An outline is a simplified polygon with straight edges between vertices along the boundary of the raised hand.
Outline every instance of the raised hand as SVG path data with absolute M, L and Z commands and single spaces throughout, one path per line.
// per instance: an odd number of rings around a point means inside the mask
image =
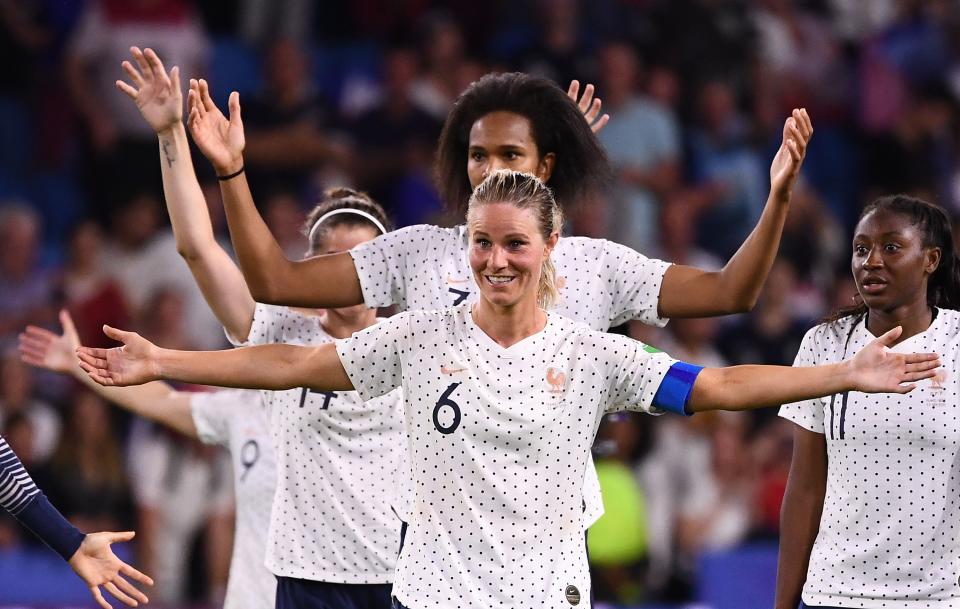
M 578 99 L 580 91 L 580 82 L 572 79 L 567 92 L 570 99 L 577 103 L 587 122 L 595 134 L 602 130 L 609 120 L 609 114 L 600 115 L 600 111 L 602 103 L 600 98 L 594 98 L 595 88 L 593 84 L 587 84 L 584 88 L 583 95 Z
M 868 392 L 883 392 L 906 393 L 915 388 L 916 381 L 934 377 L 941 364 L 938 355 L 934 353 L 896 353 L 889 350 L 901 333 L 903 328 L 897 326 L 883 335 L 875 339 L 862 349 L 849 361 L 854 385 L 857 391 Z
M 179 78 L 179 68 L 174 66 L 168 74 L 159 58 L 153 50 L 148 48 L 143 51 L 136 47 L 131 47 L 130 51 L 137 64 L 137 68 L 127 60 L 120 65 L 132 82 L 133 86 L 121 80 L 116 80 L 116 86 L 135 102 L 143 117 L 155 132 L 159 133 L 181 122 L 183 111 L 183 101 Z
M 813 134 L 813 129 L 811 120 L 805 109 L 794 109 L 791 116 L 787 118 L 784 124 L 782 142 L 771 164 L 770 172 L 771 184 L 771 194 L 783 201 L 788 201 L 798 177 L 801 166 L 806 154 L 807 146 Z
M 30 365 L 60 373 L 69 373 L 75 370 L 77 363 L 76 349 L 80 346 L 79 337 L 71 317 L 65 308 L 59 312 L 59 317 L 63 330 L 63 335 L 58 335 L 44 328 L 30 325 L 19 336 L 18 348 L 21 360 Z
M 230 114 L 229 119 L 221 112 L 210 97 L 208 84 L 204 79 L 196 80 L 191 78 L 188 99 L 189 113 L 188 124 L 194 141 L 203 153 L 214 166 L 218 174 L 227 175 L 235 172 L 242 168 L 243 164 L 242 154 L 245 146 L 245 139 L 241 117 L 239 94 L 235 91 L 230 94 L 228 105 Z
M 153 579 L 122 561 L 111 550 L 111 543 L 131 541 L 135 534 L 132 530 L 127 532 L 101 532 L 86 535 L 80 546 L 68 562 L 77 575 L 87 584 L 94 598 L 103 609 L 111 609 L 111 605 L 104 598 L 100 590 L 101 586 L 115 598 L 132 607 L 137 607 L 139 603 L 149 603 L 148 597 L 129 582 L 126 578 L 132 579 L 142 584 L 153 585 Z
M 78 347 L 76 351 L 80 367 L 96 382 L 105 386 L 121 386 L 136 385 L 160 379 L 160 369 L 156 359 L 157 347 L 136 333 L 123 331 L 104 325 L 104 332 L 108 337 L 123 343 L 122 347 L 107 349 L 100 348 Z

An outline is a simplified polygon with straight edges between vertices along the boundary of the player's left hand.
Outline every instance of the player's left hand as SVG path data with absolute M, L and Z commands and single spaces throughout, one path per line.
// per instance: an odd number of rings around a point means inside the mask
M 806 109 L 794 109 L 784 124 L 782 142 L 771 164 L 770 170 L 771 188 L 771 195 L 782 201 L 789 201 L 793 188 L 796 183 L 813 131 L 812 123 Z
M 569 86 L 567 93 L 570 99 L 577 103 L 580 110 L 583 114 L 585 119 L 595 134 L 602 130 L 609 120 L 609 114 L 600 115 L 602 103 L 599 97 L 594 98 L 595 88 L 593 84 L 587 84 L 584 88 L 582 96 L 580 96 L 580 84 L 578 80 L 572 80 Z
M 105 600 L 100 589 L 101 585 L 111 596 L 132 607 L 137 607 L 139 603 L 149 603 L 148 597 L 125 578 L 129 578 L 145 585 L 153 585 L 153 579 L 119 559 L 111 549 L 111 543 L 131 541 L 135 534 L 132 530 L 127 532 L 104 532 L 87 534 L 80 546 L 68 562 L 77 575 L 87 584 L 94 598 L 103 609 L 111 609 L 112 605 Z
M 941 364 L 937 353 L 897 353 L 890 351 L 889 347 L 893 345 L 902 332 L 902 327 L 898 326 L 870 342 L 847 362 L 851 376 L 851 384 L 856 391 L 871 393 L 881 392 L 900 393 L 907 393 L 915 388 L 914 382 L 934 377 Z

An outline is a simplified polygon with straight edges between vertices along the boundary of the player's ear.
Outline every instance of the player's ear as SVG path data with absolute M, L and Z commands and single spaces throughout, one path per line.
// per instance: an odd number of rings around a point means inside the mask
M 546 241 L 544 253 L 544 258 L 549 257 L 558 242 L 559 236 L 559 232 L 553 232 Z

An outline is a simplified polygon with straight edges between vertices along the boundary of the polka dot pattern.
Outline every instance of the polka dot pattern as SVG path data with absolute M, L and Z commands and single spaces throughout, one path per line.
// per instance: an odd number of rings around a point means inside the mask
M 278 478 L 267 543 L 267 565 L 274 574 L 288 577 L 348 584 L 379 584 L 393 582 L 401 523 L 389 507 L 398 492 L 397 481 L 406 448 L 399 391 L 364 403 L 355 392 L 316 393 L 303 389 L 264 393 L 270 412 L 270 428 L 277 451 Z M 322 330 L 318 317 L 287 308 L 258 304 L 248 344 L 284 343 L 316 346 L 334 340 Z
M 552 313 L 544 330 L 506 349 L 496 344 L 473 323 L 468 303 L 452 309 L 402 313 L 336 344 L 340 358 L 362 398 L 372 398 L 402 385 L 413 487 L 411 518 L 392 593 L 405 605 L 422 609 L 446 607 L 569 607 L 564 590 L 574 585 L 580 593 L 579 607 L 589 607 L 590 583 L 584 543 L 583 480 L 594 435 L 604 413 L 617 407 L 649 412 L 658 385 L 674 360 L 663 354 L 648 354 L 636 340 L 599 332 Z
M 960 518 L 960 401 L 958 397 L 957 361 L 960 356 L 960 312 L 941 309 L 929 329 L 893 347 L 896 352 L 938 352 L 944 365 L 940 378 L 924 381 L 910 394 L 866 394 L 853 392 L 783 406 L 779 414 L 805 428 L 826 435 L 828 466 L 827 490 L 818 534 L 811 555 L 803 599 L 809 605 L 873 608 L 946 609 L 960 607 Z M 842 361 L 874 339 L 863 322 L 852 317 L 813 328 L 805 336 L 795 365 L 811 365 Z
M 447 229 L 429 225 L 417 225 L 391 232 L 360 245 L 351 252 L 360 280 L 366 304 L 372 307 L 398 306 L 402 310 L 430 310 L 476 302 L 479 292 L 472 275 L 468 257 L 468 237 L 465 225 Z M 659 326 L 667 322 L 656 314 L 663 276 L 670 264 L 660 260 L 650 259 L 629 248 L 609 241 L 580 237 L 562 237 L 551 256 L 558 273 L 561 300 L 553 311 L 601 332 L 632 319 Z M 585 522 L 588 527 L 604 513 L 599 483 L 590 457 L 584 485 Z
M 251 609 L 273 606 L 275 601 L 276 578 L 264 565 L 263 558 L 266 552 L 267 531 L 276 485 L 276 465 L 267 412 L 260 392 L 251 390 L 221 390 L 208 393 L 197 393 L 191 397 L 192 416 L 201 441 L 226 447 L 229 452 L 233 470 L 236 507 L 234 544 L 224 605 L 225 609 Z

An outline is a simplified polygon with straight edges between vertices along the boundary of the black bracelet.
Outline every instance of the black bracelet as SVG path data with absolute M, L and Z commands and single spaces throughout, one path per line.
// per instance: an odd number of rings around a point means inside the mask
M 234 173 L 224 176 L 217 175 L 217 179 L 220 181 L 224 181 L 229 180 L 238 176 L 245 171 L 245 167 L 243 165 L 239 170 Z

